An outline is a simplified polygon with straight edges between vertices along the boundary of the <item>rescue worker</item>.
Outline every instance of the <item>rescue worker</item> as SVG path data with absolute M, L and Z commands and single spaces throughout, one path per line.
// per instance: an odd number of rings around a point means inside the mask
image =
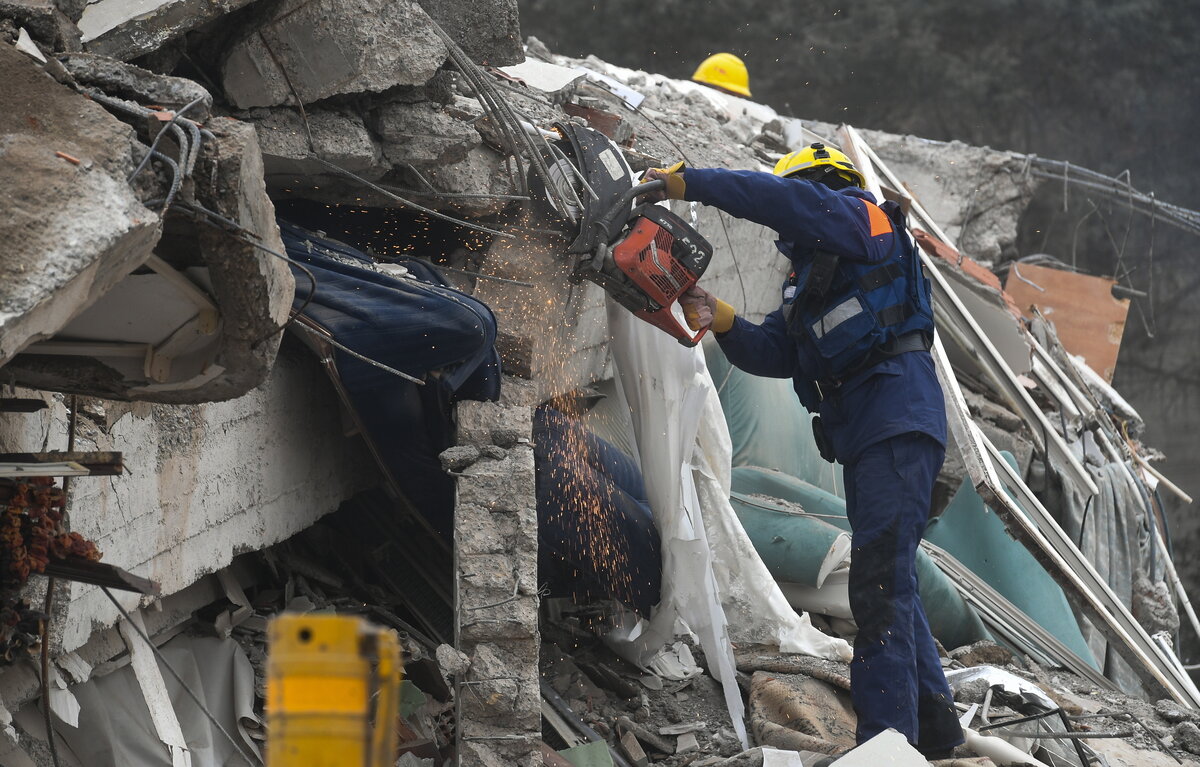
M 696 285 L 680 300 L 693 330 L 709 325 L 730 363 L 753 375 L 791 379 L 801 403 L 814 414 L 814 433 L 824 458 L 843 464 L 847 515 L 853 531 L 849 597 L 858 630 L 851 667 L 852 699 L 858 719 L 856 738 L 860 744 L 888 728 L 895 728 L 928 758 L 944 757 L 964 739 L 918 592 L 915 554 L 930 512 L 932 489 L 945 455 L 946 421 L 944 400 L 929 350 L 934 329 L 929 284 L 894 203 L 880 207 L 863 186 L 864 178 L 844 153 L 817 143 L 781 158 L 772 173 L 675 167 L 648 171 L 647 179 L 665 179 L 667 190 L 646 196 L 702 202 L 777 231 L 779 250 L 790 259 L 793 270 L 782 290 L 782 306 L 756 325 L 737 315 L 732 307 Z
M 742 59 L 733 54 L 723 52 L 709 56 L 696 69 L 691 79 L 695 82 L 703 84 L 729 94 L 746 98 L 750 98 L 748 69 Z

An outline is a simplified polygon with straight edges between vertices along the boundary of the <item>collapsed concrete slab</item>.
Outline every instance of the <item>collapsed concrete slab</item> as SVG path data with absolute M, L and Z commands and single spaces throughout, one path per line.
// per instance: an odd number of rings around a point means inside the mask
M 50 337 L 148 257 L 162 230 L 158 216 L 143 206 L 125 179 L 135 166 L 132 150 L 135 140 L 133 131 L 96 104 L 51 80 L 34 62 L 8 45 L 0 45 L 0 126 L 0 210 L 0 238 L 9 245 L 0 261 L 0 366 L 32 342 Z
M 58 58 L 79 84 L 98 88 L 111 96 L 172 110 L 178 110 L 191 105 L 185 116 L 195 121 L 204 123 L 210 115 L 213 101 L 212 95 L 196 82 L 183 78 L 160 75 L 133 65 L 123 63 L 111 58 L 88 53 L 73 53 Z
M 520 36 L 517 0 L 477 0 L 465 3 L 455 0 L 423 0 L 420 5 L 458 44 L 469 57 L 477 63 L 489 66 L 500 66 L 518 63 L 524 58 Z
M 16 381 L 32 387 L 114 398 L 177 403 L 190 403 L 229 399 L 244 394 L 267 378 L 279 344 L 279 331 L 289 314 L 294 281 L 285 261 L 262 251 L 266 248 L 280 254 L 284 250 L 262 180 L 262 164 L 253 127 L 228 118 L 216 118 L 208 122 L 209 140 L 203 147 L 186 195 L 208 210 L 242 227 L 244 235 L 175 215 L 169 218 L 161 245 L 151 262 L 153 274 L 131 274 L 55 333 L 53 341 L 32 346 L 7 367 Z M 164 294 L 176 298 L 165 305 L 154 302 Z
M 191 31 L 250 3 L 253 0 L 99 0 L 85 5 L 79 23 L 85 49 L 91 52 L 126 61 L 148 54 Z
M 435 32 L 432 21 L 419 4 L 408 0 L 387 3 L 380 0 L 286 0 L 275 9 L 272 17 L 231 48 L 221 66 L 222 83 L 229 101 L 238 108 L 282 105 L 297 97 L 305 104 L 340 94 L 381 92 L 398 85 L 420 85 L 430 81 L 447 57 L 447 48 Z
M 276 198 L 299 197 L 337 204 L 359 198 L 366 190 L 362 184 L 334 171 L 319 160 L 332 163 L 370 181 L 377 181 L 390 170 L 377 143 L 357 113 L 340 110 L 328 110 L 318 107 L 306 109 L 308 128 L 297 110 L 281 107 L 272 109 L 256 109 L 252 122 L 257 132 L 264 159 L 264 176 L 267 188 Z
M 392 207 L 396 201 L 324 164 L 330 163 L 372 182 L 378 182 L 425 206 L 467 216 L 483 216 L 497 213 L 508 203 L 499 196 L 515 192 L 513 181 L 504 171 L 504 157 L 483 142 L 479 132 L 463 118 L 463 107 L 448 109 L 435 102 L 390 100 L 371 108 L 317 106 L 306 108 L 307 128 L 299 111 L 288 107 L 250 110 L 248 117 L 257 129 L 264 156 L 267 187 L 277 198 L 298 197 L 338 204 L 351 200 L 366 206 Z
M 413 164 L 432 167 L 461 161 L 472 148 L 482 143 L 481 134 L 470 125 L 454 117 L 439 105 L 430 103 L 413 104 L 394 103 L 383 105 L 374 112 L 372 121 L 374 130 L 382 140 L 384 154 L 393 165 Z
M 33 38 L 50 49 L 76 51 L 80 49 L 80 31 L 74 24 L 72 19 L 50 0 L 0 0 L 0 19 L 10 19 L 16 27 L 24 27 Z M 72 10 L 72 6 L 67 5 L 67 10 Z
M 307 110 L 307 130 L 303 119 L 297 110 L 287 108 L 271 109 L 268 117 L 254 122 L 267 165 L 266 170 L 268 178 L 291 173 L 292 177 L 308 177 L 329 173 L 325 166 L 311 161 L 311 154 L 372 180 L 382 175 L 388 169 L 382 165 L 383 155 L 379 146 L 359 115 L 348 111 L 315 108 Z

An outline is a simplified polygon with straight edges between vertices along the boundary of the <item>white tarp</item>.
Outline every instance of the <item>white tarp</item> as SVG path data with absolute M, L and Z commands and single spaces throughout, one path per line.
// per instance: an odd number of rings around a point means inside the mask
M 743 745 L 747 742 L 726 611 L 735 615 L 737 629 L 773 638 L 787 651 L 849 661 L 849 645 L 820 633 L 790 608 L 742 529 L 728 501 L 731 447 L 726 424 L 700 347 L 686 348 L 609 300 L 608 318 L 615 371 L 632 421 L 638 457 L 650 503 L 662 541 L 663 572 L 661 600 L 652 617 L 609 634 L 609 645 L 630 661 L 648 667 L 676 636 L 692 632 L 697 635 L 714 677 L 723 685 L 727 707 Z
M 254 711 L 254 670 L 237 640 L 185 635 L 178 636 L 161 646 L 162 660 L 150 656 L 151 675 L 158 675 L 165 687 L 166 698 L 150 699 L 135 667 L 129 665 L 70 688 L 81 706 L 76 727 L 57 720 L 54 725 L 60 762 L 65 767 L 174 767 L 181 748 L 172 749 L 163 743 L 158 724 L 165 717 L 175 721 L 192 767 L 246 767 L 250 763 L 263 763 L 249 731 L 263 728 Z M 45 742 L 43 714 L 35 702 L 22 708 L 14 718 L 29 735 Z M 237 744 L 230 742 L 211 722 L 162 663 L 168 662 Z M 147 647 L 139 636 L 130 636 L 131 647 Z
M 782 651 L 847 662 L 852 659 L 852 651 L 847 641 L 824 634 L 812 626 L 808 614 L 799 614 L 792 608 L 755 549 L 730 503 L 732 445 L 719 398 L 705 371 L 708 394 L 697 434 L 697 448 L 692 459 L 693 475 L 703 512 L 703 522 L 711 548 L 713 568 L 723 608 L 730 627 L 730 635 L 734 642 L 777 643 Z

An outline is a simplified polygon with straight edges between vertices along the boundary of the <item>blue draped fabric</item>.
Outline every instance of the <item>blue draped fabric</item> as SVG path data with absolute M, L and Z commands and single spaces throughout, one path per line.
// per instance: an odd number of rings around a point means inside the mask
M 294 307 L 343 345 L 368 358 L 426 382 L 420 386 L 338 349 L 334 351 L 338 379 L 382 463 L 404 495 L 447 541 L 453 533 L 454 479 L 441 469 L 437 455 L 455 442 L 449 407 L 458 399 L 494 400 L 499 396 L 501 367 L 495 347 L 496 320 L 488 306 L 450 287 L 435 267 L 414 258 L 397 258 L 391 262 L 408 268 L 408 277 L 391 276 L 367 268 L 375 260 L 350 246 L 316 235 L 284 221 L 278 222 L 288 256 L 311 271 L 316 280 L 316 290 L 303 270 L 293 264 L 296 286 Z
M 534 451 L 537 476 L 537 507 L 539 527 L 539 582 L 548 584 L 552 596 L 569 597 L 581 603 L 607 598 L 616 599 L 644 616 L 660 600 L 661 578 L 660 536 L 654 523 L 639 467 L 632 459 L 558 410 L 543 405 L 534 412 Z

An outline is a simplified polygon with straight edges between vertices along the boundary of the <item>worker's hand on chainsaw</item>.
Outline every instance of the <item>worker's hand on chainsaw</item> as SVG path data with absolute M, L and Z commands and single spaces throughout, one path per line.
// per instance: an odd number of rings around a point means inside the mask
M 684 312 L 685 318 L 689 327 L 695 332 L 712 324 L 716 306 L 716 298 L 700 287 L 693 285 L 679 297 L 679 303 Z
M 657 180 L 663 180 L 666 184 L 665 189 L 646 193 L 642 197 L 643 201 L 655 202 L 667 199 L 684 199 L 685 183 L 683 173 L 684 166 L 682 161 L 668 168 L 653 168 L 648 170 L 642 179 L 642 183 Z
M 717 298 L 699 286 L 694 285 L 680 296 L 679 302 L 689 327 L 694 331 L 710 326 L 714 332 L 723 333 L 731 329 L 735 314 L 733 307 Z

